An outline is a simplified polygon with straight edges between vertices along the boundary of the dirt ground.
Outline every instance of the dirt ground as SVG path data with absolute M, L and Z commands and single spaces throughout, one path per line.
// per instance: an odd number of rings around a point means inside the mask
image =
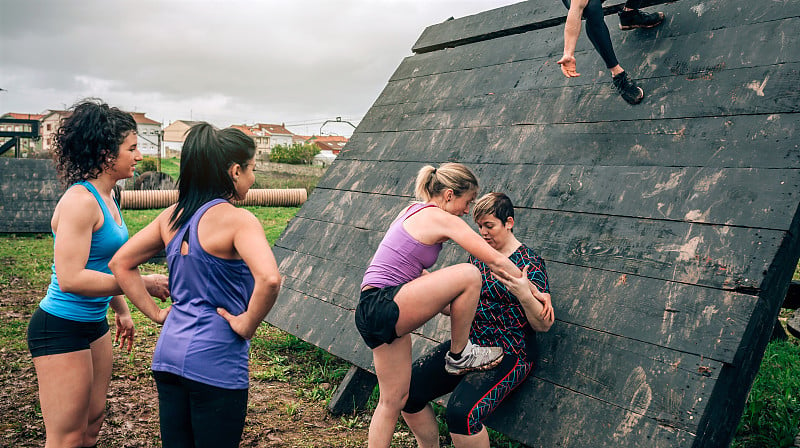
M 369 415 L 333 416 L 327 411 L 325 401 L 307 399 L 297 392 L 303 385 L 289 381 L 260 381 L 251 378 L 248 415 L 240 447 L 357 447 L 366 446 Z M 130 355 L 115 346 L 113 374 L 108 396 L 106 421 L 101 432 L 99 447 L 160 447 L 156 388 L 149 370 L 150 358 L 158 335 L 153 332 L 137 335 L 137 345 Z M 18 343 L 4 344 L 0 349 L 0 413 L 0 447 L 39 447 L 44 445 L 45 437 L 43 420 L 39 408 L 35 371 L 24 340 Z M 0 318 L 4 323 L 0 330 L 11 327 L 26 328 L 29 317 L 30 302 L 41 294 L 12 281 L 10 285 L 0 285 Z M 412 435 L 401 430 L 396 433 L 393 447 L 415 447 Z

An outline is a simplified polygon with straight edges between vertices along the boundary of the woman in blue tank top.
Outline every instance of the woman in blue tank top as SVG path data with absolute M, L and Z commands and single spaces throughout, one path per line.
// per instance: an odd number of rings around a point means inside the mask
M 51 279 L 46 295 L 33 314 L 28 329 L 28 343 L 37 375 L 41 408 L 45 423 L 47 446 L 87 447 L 96 445 L 103 418 L 112 366 L 112 343 L 106 316 L 109 305 L 115 311 L 116 339 L 130 351 L 133 343 L 134 328 L 128 307 L 108 266 L 109 260 L 129 236 L 118 206 L 111 195 L 116 181 L 132 177 L 136 163 L 143 159 L 137 147 L 136 123 L 130 114 L 94 101 L 85 101 L 78 104 L 56 133 L 54 148 L 59 173 L 66 185 L 71 185 L 56 205 L 51 222 L 54 244 L 54 258 Z M 168 297 L 167 280 L 163 275 L 145 276 L 146 293 L 163 298 Z
M 278 267 L 259 220 L 249 211 L 235 207 L 229 201 L 233 199 L 243 199 L 254 181 L 254 141 L 235 128 L 218 130 L 206 123 L 199 123 L 189 130 L 182 151 L 179 181 L 178 204 L 168 208 L 120 249 L 109 264 L 125 293 L 140 311 L 155 322 L 164 324 L 154 354 L 152 368 L 159 396 L 160 427 L 163 447 L 238 447 L 245 421 L 248 387 L 248 352 L 250 340 L 276 300 L 280 285 Z M 162 310 L 150 297 L 144 287 L 137 267 L 165 248 L 170 274 L 171 306 Z

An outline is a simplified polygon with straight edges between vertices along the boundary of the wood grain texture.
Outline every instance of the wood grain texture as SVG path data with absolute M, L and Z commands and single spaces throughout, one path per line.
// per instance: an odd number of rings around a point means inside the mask
M 50 221 L 57 202 L 64 190 L 59 181 L 52 160 L 30 159 L 0 158 L 0 232 L 15 233 L 45 233 L 50 232 Z

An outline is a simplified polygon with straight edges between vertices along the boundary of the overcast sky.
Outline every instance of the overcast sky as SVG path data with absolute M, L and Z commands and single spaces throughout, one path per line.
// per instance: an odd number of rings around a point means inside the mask
M 113 0 L 0 0 L 0 89 L 0 112 L 39 113 L 47 109 L 63 109 L 88 96 L 98 97 L 125 110 L 145 112 L 148 117 L 166 124 L 177 119 L 205 120 L 221 127 L 244 123 L 285 123 L 294 133 L 317 134 L 323 121 L 337 117 L 358 124 L 401 62 L 426 27 L 452 17 L 459 18 L 514 3 L 520 0 L 295 0 L 246 1 L 194 0 L 129 1 Z M 322 132 L 349 136 L 353 129 L 345 124 L 328 124 Z

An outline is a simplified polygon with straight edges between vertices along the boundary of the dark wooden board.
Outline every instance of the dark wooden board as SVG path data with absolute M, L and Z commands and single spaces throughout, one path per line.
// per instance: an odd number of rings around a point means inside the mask
M 686 9 L 686 4 L 663 5 L 669 20 L 656 30 L 620 31 L 612 23 L 608 23 L 615 49 L 623 65 L 633 72 L 636 78 L 673 74 L 684 75 L 688 78 L 712 75 L 717 71 L 734 68 L 783 62 L 796 62 L 796 36 L 791 35 L 800 14 L 800 8 L 795 5 L 781 5 L 774 1 L 771 6 L 755 2 L 740 8 L 743 15 L 749 15 L 753 20 L 732 22 L 725 14 L 719 14 L 719 10 L 725 8 L 724 2 L 705 2 L 716 4 L 698 18 L 694 10 Z M 554 27 L 527 34 L 504 37 L 449 49 L 444 52 L 421 54 L 407 57 L 391 77 L 387 89 L 391 88 L 395 82 L 410 78 L 423 78 L 433 74 L 478 70 L 491 66 L 524 63 L 518 75 L 522 78 L 532 70 L 537 70 L 537 76 L 553 76 L 552 80 L 564 85 L 597 81 L 600 71 L 604 72 L 600 78 L 607 79 L 609 73 L 583 32 L 575 49 L 581 78 L 565 79 L 555 63 L 561 56 L 563 37 L 563 27 Z M 786 13 L 780 17 L 765 13 L 765 7 Z M 766 47 L 763 42 L 781 42 L 780 46 Z
M 772 229 L 787 229 L 797 210 L 797 193 L 800 189 L 800 172 L 795 168 L 762 170 L 758 169 L 736 169 L 652 167 L 633 167 L 528 165 L 507 163 L 473 165 L 476 175 L 491 187 L 514 192 L 518 207 L 578 212 L 590 210 L 594 213 L 624 216 Z M 347 161 L 330 172 L 318 186 L 325 188 L 333 188 L 397 195 L 407 194 L 414 175 L 423 164 L 416 162 Z M 742 206 L 737 214 L 732 214 L 728 204 L 734 201 Z
M 396 132 L 392 131 L 355 134 L 348 144 L 348 149 L 338 156 L 338 160 L 410 161 L 430 160 L 433 164 L 450 160 L 458 154 L 460 161 L 468 165 L 505 162 L 529 165 L 716 167 L 721 168 L 783 168 L 800 166 L 800 146 L 796 140 L 800 129 L 800 113 L 760 115 L 587 123 L 557 123 L 545 125 L 504 125 Z M 441 148 L 432 159 L 430 147 Z M 461 151 L 468 146 L 472 151 Z
M 647 91 L 647 98 L 635 108 L 626 106 L 609 83 L 598 85 L 579 85 L 543 87 L 535 90 L 514 90 L 496 93 L 489 89 L 471 96 L 451 96 L 383 106 L 375 105 L 358 126 L 362 132 L 400 131 L 525 124 L 537 124 L 667 119 L 694 117 L 791 113 L 796 112 L 796 105 L 800 100 L 800 92 L 795 88 L 800 82 L 800 63 L 782 64 L 722 71 L 710 79 L 694 79 L 689 82 L 682 76 L 661 77 L 655 82 L 643 84 Z
M 543 2 L 531 1 L 519 3 L 473 15 L 432 25 L 425 29 L 419 39 L 411 48 L 416 53 L 428 53 L 432 51 L 462 46 L 484 41 L 490 41 L 521 33 L 537 34 L 548 28 L 561 28 L 566 18 L 567 10 L 561 1 L 549 1 Z M 713 0 L 701 2 L 681 1 L 670 3 L 659 0 L 646 0 L 641 3 L 643 8 L 653 5 L 659 5 L 652 10 L 664 11 L 667 15 L 668 21 L 662 29 L 676 23 L 682 24 L 685 29 L 721 29 L 743 23 L 755 23 L 799 16 L 800 7 L 794 2 L 775 2 L 743 4 L 735 4 L 736 21 L 732 21 L 730 3 L 723 0 Z M 608 15 L 617 12 L 625 2 L 613 2 L 609 1 L 604 3 L 604 9 Z M 612 33 L 616 31 L 616 18 L 608 18 L 607 22 Z
M 643 85 L 652 89 L 669 77 L 677 77 L 686 80 L 701 80 L 712 81 L 723 72 L 797 62 L 800 58 L 800 19 L 785 19 L 779 21 L 680 36 L 648 42 L 652 49 L 635 69 L 635 76 Z M 468 98 L 487 95 L 499 95 L 507 92 L 532 91 L 545 88 L 591 85 L 595 88 L 610 85 L 609 73 L 603 69 L 587 70 L 579 78 L 565 79 L 550 54 L 530 59 L 515 57 L 514 61 L 470 69 L 466 74 L 462 71 L 450 71 L 422 76 L 416 73 L 411 77 L 390 82 L 376 101 L 375 105 L 387 106 L 446 98 Z M 464 55 L 453 53 L 447 67 L 473 62 L 475 54 L 464 51 Z M 588 51 L 577 55 L 585 68 L 592 67 L 595 56 L 589 57 Z M 764 51 L 763 41 L 782 41 L 779 51 Z M 756 35 L 759 39 L 741 39 L 742 35 Z M 731 47 L 730 40 L 741 40 L 741 45 Z M 767 78 L 763 87 L 768 90 L 773 87 Z M 408 58 L 405 63 L 413 64 L 414 58 Z M 549 48 L 551 45 L 537 46 L 533 48 Z M 638 48 L 643 43 L 636 42 Z
M 26 159 L 0 158 L 0 232 L 11 233 L 43 233 L 50 232 L 50 222 L 53 211 L 64 190 L 58 179 L 52 161 L 40 159 Z

